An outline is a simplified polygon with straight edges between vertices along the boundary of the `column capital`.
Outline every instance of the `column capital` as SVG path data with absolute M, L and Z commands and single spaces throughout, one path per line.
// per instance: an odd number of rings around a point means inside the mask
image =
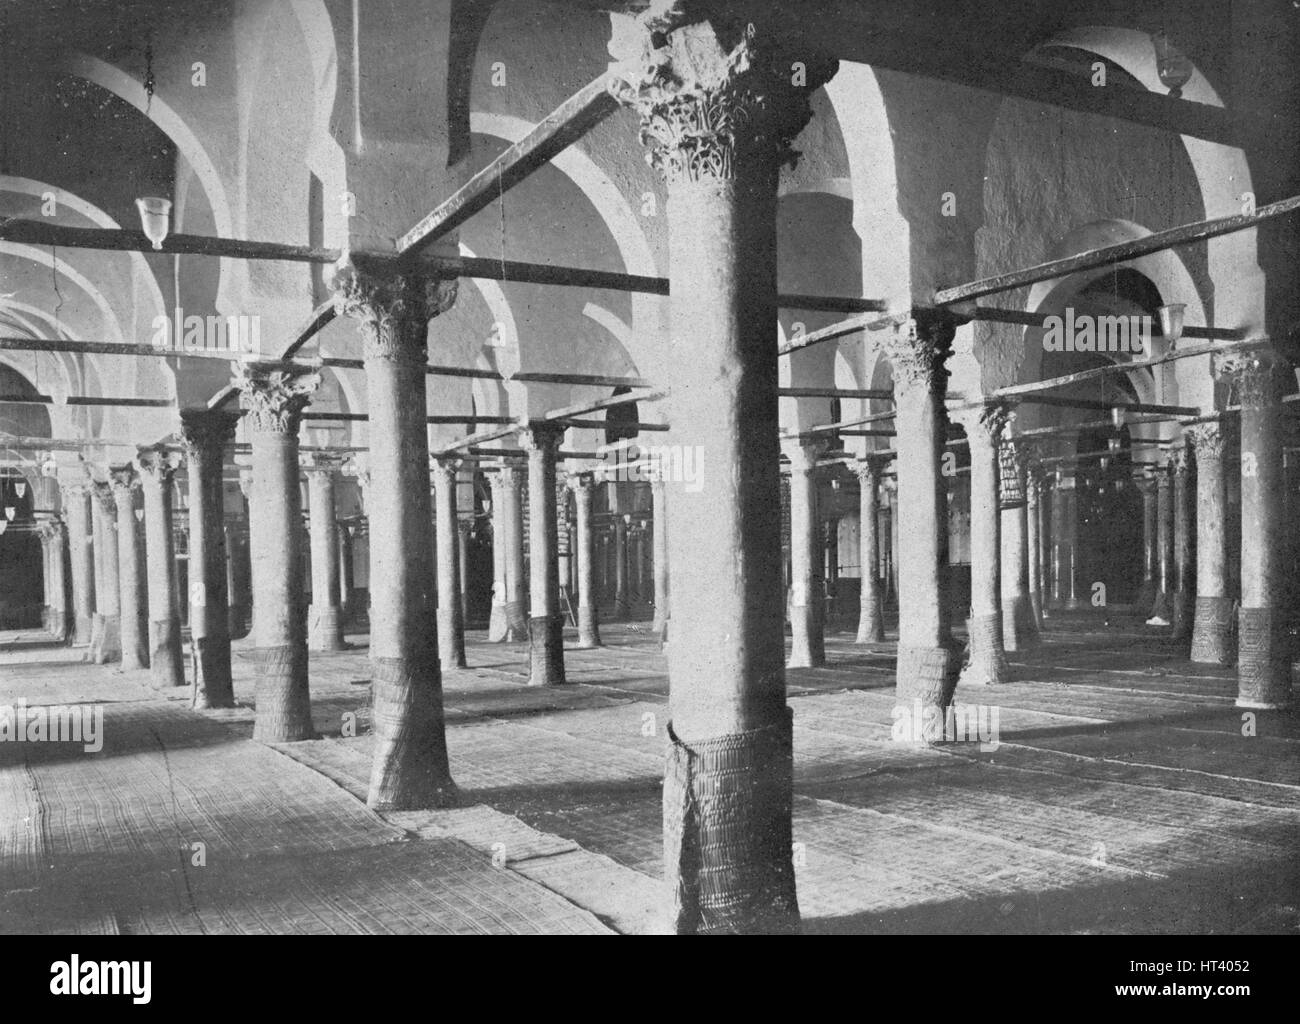
M 952 344 L 955 333 L 955 321 L 943 311 L 915 310 L 907 321 L 883 332 L 881 347 L 892 367 L 896 390 L 924 390 L 939 392 L 945 390 L 949 372 L 944 364 L 952 351 Z
M 590 496 L 595 483 L 595 474 L 591 471 L 568 472 L 565 476 L 565 485 L 576 494 Z
M 949 418 L 962 426 L 972 447 L 979 445 L 992 449 L 1002 438 L 1007 424 L 1012 414 L 1010 407 L 1007 403 L 991 402 L 979 406 L 950 410 Z
M 223 447 L 233 441 L 235 430 L 241 414 L 220 409 L 183 410 L 180 414 L 182 442 L 188 454 L 206 454 L 214 451 L 219 453 Z
M 728 181 L 757 161 L 773 169 L 797 159 L 791 143 L 811 118 L 810 97 L 838 69 L 838 61 L 788 51 L 787 42 L 796 25 L 778 12 L 776 4 L 761 5 L 764 16 L 749 20 L 719 2 L 686 3 L 681 0 L 656 0 L 638 19 L 640 31 L 610 85 L 611 95 L 640 114 L 640 142 L 648 147 L 647 161 L 670 182 Z M 791 73 L 794 60 L 801 60 L 802 76 Z
M 1184 477 L 1190 472 L 1190 456 L 1189 447 L 1185 438 L 1170 451 L 1170 470 L 1173 476 Z
M 853 464 L 853 471 L 862 484 L 873 484 L 878 482 L 892 456 L 880 454 L 869 453 Z
M 232 384 L 239 389 L 241 406 L 250 413 L 249 421 L 252 430 L 257 433 L 284 434 L 296 436 L 302 412 L 310 401 L 310 396 L 321 384 L 321 375 L 313 368 L 278 362 L 239 362 L 231 364 L 233 372 Z
M 791 472 L 813 472 L 816 468 L 818 460 L 827 449 L 829 443 L 824 437 L 823 438 L 782 439 L 781 449 L 790 461 Z
M 135 462 L 136 467 L 140 472 L 142 479 L 146 479 L 151 483 L 165 484 L 170 482 L 175 472 L 181 464 L 182 459 L 180 454 L 163 446 L 162 445 L 139 449 Z
M 310 452 L 303 458 L 303 470 L 309 476 L 332 476 L 337 474 L 342 470 L 345 459 L 345 454 L 337 452 Z M 241 469 L 241 490 L 244 485 L 244 473 Z
M 83 497 L 89 493 L 92 485 L 82 468 L 75 470 L 61 471 L 57 477 L 61 493 L 69 498 Z
M 1197 463 L 1209 460 L 1218 460 L 1223 457 L 1226 440 L 1226 432 L 1220 422 L 1206 422 L 1192 425 L 1184 428 L 1184 435 L 1189 438 Z
M 116 499 L 121 501 L 124 497 L 127 501 L 131 492 L 139 488 L 141 484 L 140 478 L 133 464 L 128 463 L 109 467 L 109 484 Z
M 364 358 L 424 364 L 427 360 L 427 322 L 451 308 L 458 294 L 458 280 L 426 273 L 392 260 L 378 260 L 350 254 L 336 268 L 331 286 L 337 313 L 360 322 Z
M 445 482 L 454 484 L 456 477 L 463 463 L 463 459 L 454 454 L 437 456 L 431 455 L 429 459 L 431 475 L 440 475 L 444 478 Z
M 555 422 L 541 420 L 529 422 L 528 426 L 520 432 L 519 436 L 522 448 L 528 452 L 541 451 L 553 454 L 557 452 L 565 434 L 565 425 Z
M 1268 349 L 1256 349 L 1251 351 L 1240 350 L 1213 355 L 1212 368 L 1216 379 L 1227 382 L 1235 393 L 1238 403 L 1244 407 L 1255 408 L 1276 403 L 1294 384 L 1294 365 L 1279 353 Z

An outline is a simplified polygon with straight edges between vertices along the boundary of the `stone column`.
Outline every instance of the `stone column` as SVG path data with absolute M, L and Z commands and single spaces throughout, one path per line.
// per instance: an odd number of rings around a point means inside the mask
M 1039 472 L 1036 466 L 1029 466 L 1026 475 L 1026 492 L 1027 506 L 1026 513 L 1028 568 L 1028 585 L 1029 599 L 1035 633 L 1041 628 L 1042 610 L 1042 567 L 1040 556 Z
M 860 487 L 859 557 L 861 586 L 859 623 L 855 642 L 859 644 L 872 644 L 884 641 L 883 607 L 879 571 L 880 554 L 879 541 L 879 511 L 878 488 L 886 457 L 869 455 L 856 463 L 855 468 Z
M 116 536 L 116 504 L 110 484 L 94 481 L 92 493 L 92 507 L 96 564 L 96 609 L 97 631 L 93 636 L 87 658 L 98 665 L 121 660 L 120 588 L 118 566 L 118 548 Z
M 946 490 L 940 469 L 947 419 L 944 403 L 947 374 L 945 366 L 955 326 L 940 314 L 919 314 L 912 326 L 896 330 L 883 344 L 893 365 L 897 418 L 898 517 L 907 524 L 899 533 L 899 592 L 900 620 L 896 696 L 899 709 L 915 724 L 907 737 L 937 741 L 962 663 L 951 636 L 948 588 L 948 531 Z M 925 728 L 915 723 L 919 711 Z
M 340 637 L 344 636 L 342 626 L 351 620 L 353 608 L 354 572 L 354 553 L 352 528 L 348 523 L 338 522 L 337 527 L 339 571 L 339 590 L 338 595 L 340 619 Z
M 343 458 L 336 453 L 314 452 L 305 470 L 308 478 L 312 597 L 308 617 L 310 650 L 324 652 L 342 651 L 345 647 L 342 631 L 342 613 L 340 607 L 340 541 L 336 518 L 335 490 Z
M 571 474 L 567 480 L 568 486 L 574 491 L 577 535 L 575 551 L 578 577 L 577 596 L 578 635 L 578 648 L 592 648 L 602 646 L 599 634 L 597 604 L 594 589 L 594 564 L 595 552 L 592 518 L 593 479 L 591 473 Z
M 1284 393 L 1294 387 L 1294 370 L 1290 363 L 1272 351 L 1259 350 L 1216 357 L 1216 372 L 1231 380 L 1241 407 L 1241 598 L 1238 627 L 1238 708 L 1277 709 L 1291 707 L 1291 662 L 1286 628 L 1287 610 L 1283 604 L 1287 525 L 1284 521 L 1283 429 L 1281 400 Z
M 460 546 L 457 503 L 457 475 L 461 460 L 452 458 L 433 459 L 432 467 L 435 506 L 437 607 L 436 615 L 441 670 L 466 667 L 461 595 Z
M 615 589 L 612 618 L 618 621 L 625 621 L 629 615 L 628 584 L 628 545 L 627 541 L 628 525 L 625 521 L 621 512 L 614 517 L 614 577 Z
M 67 593 L 67 577 L 66 534 L 63 522 L 52 513 L 37 513 L 38 530 L 42 546 L 44 570 L 44 588 L 47 613 L 44 620 L 45 628 L 60 641 L 65 640 L 68 632 Z
M 1040 471 L 1036 491 L 1038 498 L 1037 508 L 1038 514 L 1038 529 L 1040 588 L 1040 617 L 1045 620 L 1050 617 L 1049 608 L 1052 602 L 1051 596 L 1052 552 L 1052 525 L 1051 520 L 1053 501 L 1049 475 Z
M 688 568 L 673 580 L 673 641 L 668 647 L 670 686 L 670 748 L 664 790 L 666 860 L 673 926 L 679 933 L 795 932 L 799 919 L 791 859 L 792 729 L 781 664 L 784 644 L 776 341 L 776 200 L 779 166 L 795 157 L 788 145 L 811 116 L 808 97 L 828 79 L 836 66 L 780 50 L 789 33 L 772 8 L 754 22 L 734 21 L 726 4 L 656 5 L 642 16 L 641 51 L 613 90 L 638 111 L 650 161 L 667 178 L 671 320 L 666 358 L 674 442 L 690 446 L 709 460 L 698 491 L 673 485 L 669 564 Z
M 148 629 L 150 663 L 154 686 L 160 688 L 183 686 L 186 682 L 183 663 L 176 569 L 172 501 L 174 473 L 181 463 L 180 455 L 160 447 L 140 449 L 136 462 L 143 484 L 146 539 L 146 554 L 149 616 Z
M 1010 440 L 1003 440 L 1003 472 L 1013 470 L 1017 477 L 1019 492 L 1014 501 L 1009 501 L 1005 493 L 1001 495 L 1001 594 L 1002 632 L 1004 651 L 1015 652 L 1027 650 L 1037 645 L 1038 639 L 1029 597 L 1026 480 L 1026 461 L 1022 446 Z
M 556 457 L 564 432 L 564 427 L 551 423 L 535 422 L 519 436 L 528 456 L 530 571 L 530 686 L 553 686 L 565 683 L 563 652 L 563 617 L 559 603 L 558 551 L 556 504 Z
M 116 508 L 121 624 L 122 665 L 124 669 L 135 670 L 149 668 L 147 582 L 141 556 L 140 519 L 136 516 L 137 493 L 141 483 L 133 465 L 110 467 L 110 475 Z
M 487 642 L 496 643 L 505 641 L 507 629 L 506 536 L 502 477 L 501 473 L 493 473 L 488 476 L 491 493 L 491 521 L 493 568 L 492 599 Z
M 1196 462 L 1196 596 L 1190 657 L 1193 662 L 1222 665 L 1231 664 L 1235 658 L 1233 639 L 1233 601 L 1228 589 L 1227 562 L 1227 542 L 1225 526 L 1227 495 L 1224 465 L 1224 430 L 1219 422 L 1210 422 L 1188 427 Z
M 994 405 L 965 411 L 957 416 L 964 427 L 969 445 L 971 473 L 970 494 L 971 600 L 968 627 L 970 648 L 969 661 L 961 676 L 961 682 L 981 685 L 1005 682 L 1010 677 L 1003 642 L 1002 552 L 998 446 L 1007 418 L 1005 406 Z
M 1173 460 L 1173 563 L 1175 586 L 1172 598 L 1173 637 L 1181 642 L 1189 640 L 1192 632 L 1195 589 L 1193 532 L 1195 520 L 1194 499 L 1187 445 L 1185 436 L 1174 453 Z
M 500 469 L 500 482 L 503 511 L 506 599 L 505 607 L 507 624 L 505 640 L 509 642 L 520 642 L 528 638 L 527 601 L 525 587 L 523 524 L 520 471 L 517 465 L 507 464 Z
M 1159 590 L 1158 577 L 1159 550 L 1158 533 L 1158 489 L 1155 479 L 1145 474 L 1135 479 L 1143 502 L 1143 581 L 1139 589 L 1135 610 L 1144 618 L 1154 612 Z
M 818 667 L 825 664 L 824 640 L 823 571 L 818 523 L 816 465 L 825 442 L 811 441 L 787 444 L 785 450 L 790 462 L 791 587 L 789 612 L 792 637 L 791 653 L 786 667 Z
M 85 646 L 90 643 L 92 618 L 94 614 L 94 577 L 92 561 L 93 538 L 90 532 L 90 514 L 88 485 L 83 481 L 67 480 L 62 482 L 62 504 L 67 527 L 73 604 L 73 646 Z
M 670 609 L 668 540 L 667 487 L 661 466 L 656 466 L 651 479 L 653 529 L 652 544 L 654 595 L 654 617 L 652 628 L 662 640 L 666 640 Z
M 252 447 L 254 485 L 250 500 L 250 539 L 253 574 L 253 635 L 257 652 L 255 740 L 268 743 L 294 742 L 315 737 L 309 698 L 305 596 L 303 592 L 302 521 L 298 434 L 302 412 L 320 381 L 318 373 L 289 363 L 238 363 L 233 383 L 239 388 Z
M 365 500 L 370 523 L 371 658 L 375 740 L 368 803 L 372 808 L 397 810 L 452 806 L 458 798 L 448 765 L 442 691 L 436 632 L 428 628 L 435 619 L 434 552 L 430 528 L 429 465 L 426 376 L 428 321 L 451 307 L 456 293 L 456 282 L 396 273 L 386 264 L 347 263 L 335 274 L 336 304 L 342 311 L 360 321 L 369 404 L 371 482 Z
M 1170 466 L 1167 458 L 1156 474 L 1156 489 L 1157 527 L 1156 531 L 1157 557 L 1156 595 L 1151 614 L 1151 624 L 1168 625 L 1172 615 L 1173 570 L 1174 566 L 1174 507 Z
M 458 515 L 456 523 L 457 542 L 458 546 L 457 558 L 458 586 L 457 590 L 460 608 L 462 640 L 463 644 L 463 631 L 469 619 L 469 577 L 468 570 L 471 524 L 469 520 Z
M 231 664 L 224 531 L 224 448 L 233 438 L 239 414 L 220 410 L 181 412 L 182 437 L 186 450 L 189 497 L 188 601 L 195 689 L 193 703 L 195 708 L 228 708 L 234 706 Z

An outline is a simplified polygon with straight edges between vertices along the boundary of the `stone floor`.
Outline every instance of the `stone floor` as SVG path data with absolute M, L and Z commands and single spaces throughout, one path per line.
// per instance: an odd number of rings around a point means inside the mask
M 149 689 L 147 675 L 74 663 L 74 653 L 15 633 L 0 634 L 0 705 L 94 702 L 105 706 L 104 751 L 93 756 L 61 744 L 0 743 L 0 932 L 231 932 L 640 933 L 661 930 L 660 774 L 667 711 L 664 657 L 642 625 L 604 626 L 605 649 L 566 652 L 571 687 L 544 691 L 526 688 L 526 648 L 468 639 L 469 668 L 445 678 L 450 754 L 466 806 L 453 811 L 376 815 L 363 806 L 370 752 L 365 636 L 347 653 L 312 656 L 313 709 L 320 740 L 269 748 L 251 742 L 253 650 L 236 644 L 237 710 L 199 713 L 187 709 L 187 690 L 165 696 Z M 788 673 L 795 726 L 795 850 L 800 902 L 807 932 L 1295 932 L 1300 924 L 1300 724 L 1294 716 L 1259 712 L 1251 723 L 1234 706 L 1232 673 L 1180 661 L 1159 631 L 1136 624 L 1111 628 L 1082 616 L 1053 619 L 1046 643 L 1028 657 L 1012 657 L 1017 682 L 958 692 L 957 701 L 997 708 L 999 741 L 924 748 L 892 741 L 893 643 L 859 648 L 846 631 L 827 637 L 829 667 Z

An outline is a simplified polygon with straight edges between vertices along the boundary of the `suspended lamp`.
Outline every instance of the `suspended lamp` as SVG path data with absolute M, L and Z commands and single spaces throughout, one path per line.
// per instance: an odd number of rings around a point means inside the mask
M 171 200 L 160 197 L 142 197 L 135 200 L 141 219 L 143 232 L 151 242 L 155 250 L 161 250 L 163 242 L 169 234 L 170 222 Z

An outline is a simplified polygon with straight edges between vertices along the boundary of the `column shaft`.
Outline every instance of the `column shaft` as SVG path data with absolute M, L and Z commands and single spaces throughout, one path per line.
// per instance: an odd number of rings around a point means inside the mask
M 336 516 L 335 497 L 337 476 L 341 459 L 317 452 L 308 471 L 312 598 L 309 614 L 309 646 L 311 650 L 324 652 L 344 650 L 340 604 L 340 548 Z
M 447 459 L 435 461 L 433 466 L 437 565 L 437 612 L 438 646 L 442 670 L 466 667 L 463 615 L 461 597 L 460 545 L 457 502 L 457 474 L 460 460 Z
M 516 465 L 504 465 L 500 471 L 505 527 L 505 565 L 507 630 L 505 638 L 507 642 L 520 642 L 528 637 L 527 607 L 520 470 Z
M 790 465 L 791 588 L 789 610 L 792 638 L 791 654 L 786 667 L 819 667 L 825 664 L 824 637 L 823 561 L 821 557 L 817 502 L 816 462 L 824 445 L 813 443 L 787 446 Z
M 860 487 L 859 506 L 860 616 L 855 642 L 861 644 L 878 643 L 884 641 L 883 605 L 880 581 L 879 509 L 878 488 L 883 461 L 878 457 L 873 460 L 870 456 L 857 464 L 856 469 Z
M 141 450 L 137 458 L 143 487 L 146 539 L 146 556 L 149 616 L 148 627 L 150 664 L 154 686 L 162 689 L 185 685 L 172 520 L 173 473 L 180 463 L 180 456 L 159 448 Z
M 100 564 L 96 579 L 100 581 L 97 594 L 97 607 L 100 611 L 100 633 L 98 647 L 92 642 L 90 658 L 97 664 L 122 661 L 121 602 L 119 568 L 119 548 L 117 538 L 117 508 L 111 487 L 104 483 L 96 483 L 93 504 L 96 549 Z
M 653 527 L 652 546 L 654 593 L 654 617 L 652 628 L 662 640 L 666 640 L 670 611 L 668 537 L 667 486 L 662 476 L 662 471 L 657 469 L 651 483 Z
M 1002 514 L 999 509 L 999 478 L 998 443 L 1006 421 L 1006 409 L 995 406 L 968 412 L 962 418 L 969 444 L 971 472 L 970 495 L 971 600 L 968 627 L 970 652 L 969 661 L 961 677 L 961 682 L 981 685 L 1005 682 L 1009 676 L 1003 643 L 1001 535 Z
M 1193 605 L 1195 592 L 1194 531 L 1195 516 L 1193 488 L 1189 470 L 1188 452 L 1185 438 L 1174 454 L 1172 490 L 1173 518 L 1173 570 L 1174 587 L 1171 599 L 1171 606 L 1174 638 L 1184 642 L 1190 639 L 1193 623 Z
M 578 647 L 589 648 L 601 646 L 599 632 L 596 596 L 594 592 L 594 564 L 595 552 L 592 516 L 593 483 L 590 474 L 570 476 L 569 484 L 574 492 L 576 519 L 576 554 L 578 581 Z
M 556 456 L 564 428 L 535 423 L 521 438 L 528 453 L 530 570 L 530 686 L 551 686 L 565 683 L 563 651 L 563 615 L 559 607 L 559 583 L 556 492 Z
M 1193 443 L 1196 463 L 1196 598 L 1190 657 L 1192 661 L 1211 664 L 1231 664 L 1235 658 L 1233 602 L 1228 589 L 1226 520 L 1227 506 L 1227 490 L 1224 465 L 1224 431 L 1220 423 L 1205 423 L 1188 428 Z

